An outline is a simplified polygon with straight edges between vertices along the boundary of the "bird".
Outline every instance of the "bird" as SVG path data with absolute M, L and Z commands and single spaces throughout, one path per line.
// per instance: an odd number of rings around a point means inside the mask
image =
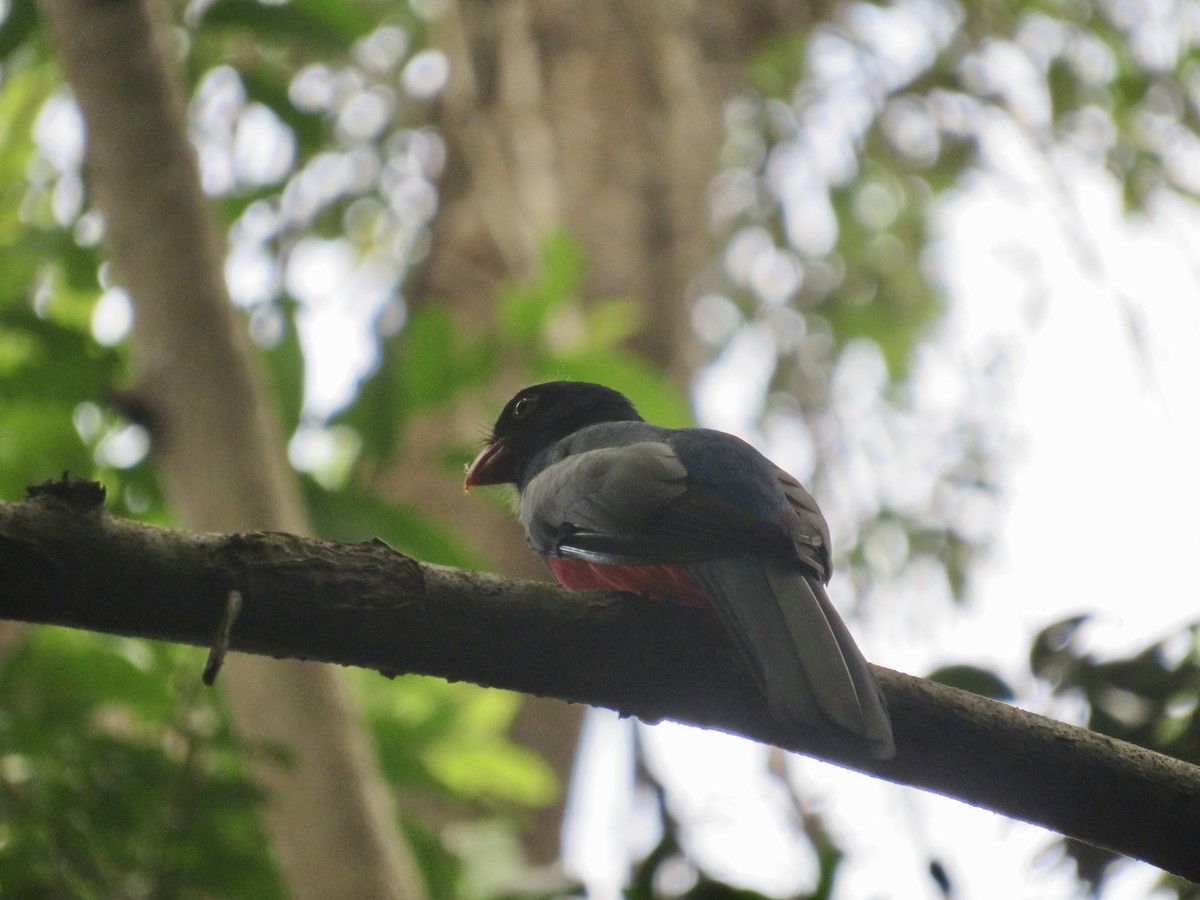
M 824 589 L 832 571 L 829 527 L 811 494 L 797 480 L 735 435 L 706 428 L 668 428 L 646 422 L 626 395 L 597 383 L 555 380 L 521 389 L 503 408 L 482 448 L 465 473 L 464 488 L 511 483 L 519 492 L 519 519 L 530 546 L 564 588 L 618 591 L 710 609 L 719 618 L 777 721 L 848 737 L 878 759 L 888 759 L 896 753 L 888 706 L 873 674 Z

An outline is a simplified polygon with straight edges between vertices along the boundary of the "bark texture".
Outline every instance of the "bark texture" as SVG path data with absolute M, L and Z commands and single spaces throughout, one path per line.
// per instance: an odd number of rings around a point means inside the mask
M 722 109 L 732 85 L 702 52 L 695 4 L 675 0 L 647 5 L 631 0 L 583 5 L 567 0 L 514 0 L 502 3 L 462 0 L 450 7 L 439 38 L 454 73 L 437 119 L 451 149 L 433 253 L 414 283 L 415 296 L 456 298 L 456 307 L 472 303 L 474 328 L 486 327 L 499 284 L 536 274 L 542 240 L 554 229 L 564 228 L 582 245 L 588 266 L 583 299 L 622 295 L 640 302 L 646 314 L 636 347 L 684 381 L 694 362 L 688 324 L 688 282 L 711 256 L 706 187 L 717 169 Z
M 123 522 L 52 490 L 24 504 L 0 504 L 0 617 L 206 645 L 216 632 L 228 590 L 236 586 L 246 599 L 232 636 L 233 646 L 248 652 L 322 660 L 375 668 L 388 674 L 418 672 L 603 706 L 650 721 L 670 719 L 739 734 L 903 784 L 943 793 L 1152 863 L 1187 878 L 1200 879 L 1194 836 L 1200 833 L 1200 767 L 957 690 L 875 666 L 893 717 L 898 756 L 886 761 L 775 722 L 714 618 L 700 610 L 619 595 L 568 592 L 556 587 L 421 564 L 375 542 L 343 546 L 284 534 L 188 534 Z
M 580 3 L 576 0 L 459 0 L 448 5 L 436 39 L 451 62 L 451 82 L 433 118 L 449 149 L 430 257 L 406 284 L 406 295 L 415 305 L 436 303 L 452 311 L 459 329 L 468 334 L 491 327 L 493 302 L 502 286 L 536 276 L 543 239 L 563 229 L 582 247 L 588 268 L 581 301 L 620 296 L 636 301 L 643 327 L 631 343 L 684 388 L 697 359 L 689 318 L 694 281 L 715 253 L 708 223 L 708 185 L 718 169 L 724 104 L 740 85 L 743 65 L 762 37 L 802 23 L 809 11 L 769 0 Z M 529 375 L 518 359 L 492 395 L 473 397 L 451 416 L 439 416 L 410 429 L 405 459 L 380 485 L 383 492 L 450 518 L 473 550 L 495 570 L 512 575 L 546 577 L 503 512 L 463 497 L 454 488 L 455 477 L 432 464 L 447 444 L 471 440 Z M 541 752 L 567 782 L 581 719 L 580 710 L 549 701 L 529 700 L 514 725 L 513 737 Z M 562 803 L 539 813 L 526 836 L 526 850 L 537 863 L 557 859 Z
M 97 202 L 105 218 L 107 250 L 135 308 L 134 345 L 140 369 L 138 396 L 154 438 L 156 464 L 179 520 L 196 529 L 278 528 L 301 532 L 308 527 L 298 492 L 285 458 L 283 435 L 223 283 L 223 246 L 201 189 L 195 154 L 190 144 L 171 31 L 158 0 L 44 0 L 42 7 L 87 125 L 87 167 Z M 287 768 L 258 757 L 254 772 L 267 791 L 266 820 L 289 892 L 296 897 L 420 898 L 423 893 L 396 827 L 393 804 L 337 671 L 295 661 L 280 662 L 245 658 L 230 661 L 231 710 L 242 734 L 289 747 L 295 763 Z

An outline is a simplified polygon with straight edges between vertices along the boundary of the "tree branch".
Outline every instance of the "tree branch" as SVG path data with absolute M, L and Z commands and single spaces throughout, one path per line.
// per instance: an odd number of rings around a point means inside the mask
M 214 641 L 230 588 L 245 598 L 231 636 L 234 650 L 363 666 L 387 673 L 422 673 L 607 707 L 650 722 L 669 719 L 738 734 L 892 781 L 941 793 L 1141 859 L 1193 880 L 1200 878 L 1195 842 L 1200 830 L 1200 768 L 1138 747 L 891 670 L 875 667 L 892 711 L 898 750 L 895 760 L 875 761 L 859 749 L 786 728 L 773 720 L 751 680 L 740 670 L 717 622 L 703 611 L 621 595 L 569 592 L 556 587 L 419 563 L 379 543 L 338 544 L 277 533 L 195 534 L 140 525 L 107 516 L 86 493 L 77 499 L 70 485 L 48 485 L 24 503 L 0 504 L 0 617 L 201 645 Z
M 224 239 L 202 190 L 198 160 L 190 141 L 178 43 L 169 5 L 161 0 L 39 0 L 60 60 L 86 124 L 87 171 L 104 224 L 106 248 L 117 280 L 127 288 L 134 313 L 132 349 L 138 375 L 135 398 L 154 437 L 154 464 L 175 516 L 190 527 L 230 531 L 257 528 L 305 531 L 307 518 L 295 475 L 287 463 L 285 434 L 244 323 L 231 304 L 224 280 Z M 397 825 L 396 809 L 338 672 L 322 667 L 244 658 L 226 670 L 232 722 L 242 736 L 288 748 L 289 766 L 260 754 L 247 762 L 265 796 L 262 813 L 289 895 L 299 898 L 343 896 L 420 900 L 427 895 L 416 864 Z M 317 814 L 337 805 L 338 815 Z

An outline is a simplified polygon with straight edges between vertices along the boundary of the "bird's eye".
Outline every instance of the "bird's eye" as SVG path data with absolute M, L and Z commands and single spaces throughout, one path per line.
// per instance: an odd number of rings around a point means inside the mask
M 513 417 L 518 420 L 524 419 L 533 411 L 537 404 L 537 398 L 534 396 L 526 396 L 519 399 L 515 405 L 512 412 Z

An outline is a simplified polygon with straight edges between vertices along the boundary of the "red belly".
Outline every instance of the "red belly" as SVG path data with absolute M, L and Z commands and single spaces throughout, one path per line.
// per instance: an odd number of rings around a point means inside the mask
M 546 563 L 557 581 L 566 588 L 578 589 L 620 591 L 701 608 L 711 608 L 711 603 L 707 595 L 682 566 L 661 564 L 611 565 L 548 556 Z

